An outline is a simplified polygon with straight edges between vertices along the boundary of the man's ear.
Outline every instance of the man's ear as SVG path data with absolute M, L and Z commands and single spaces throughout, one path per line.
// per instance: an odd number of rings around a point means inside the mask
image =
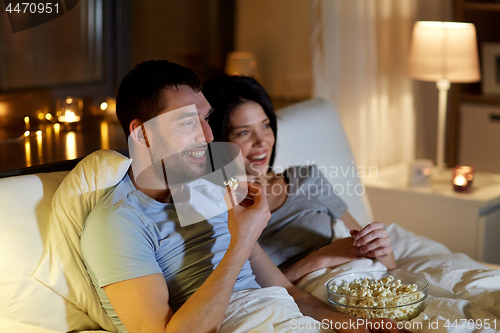
M 143 122 L 137 119 L 135 119 L 130 122 L 129 127 L 130 135 L 133 140 L 139 144 L 146 147 L 149 147 L 149 142 L 147 136 L 147 135 Z

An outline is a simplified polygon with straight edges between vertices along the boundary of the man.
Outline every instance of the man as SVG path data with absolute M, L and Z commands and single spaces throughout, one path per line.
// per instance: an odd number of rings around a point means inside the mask
M 185 67 L 165 61 L 150 61 L 138 65 L 122 81 L 117 98 L 117 115 L 127 136 L 138 145 L 149 148 L 150 156 L 139 158 L 140 167 L 132 167 L 122 181 L 94 209 L 87 219 L 82 235 L 82 252 L 88 271 L 104 308 L 120 332 L 217 332 L 221 327 L 232 292 L 242 290 L 254 290 L 274 286 L 284 287 L 294 299 L 303 314 L 319 320 L 324 319 L 349 323 L 352 318 L 332 311 L 327 305 L 294 287 L 257 245 L 257 239 L 271 216 L 263 188 L 254 184 L 248 184 L 249 195 L 254 202 L 243 206 L 236 204 L 234 192 L 228 189 L 224 198 L 228 207 L 234 207 L 224 214 L 182 227 L 174 205 L 176 196 L 182 198 L 182 188 L 174 190 L 174 178 L 185 179 L 203 175 L 207 167 L 206 157 L 208 145 L 214 139 L 208 122 L 211 108 L 201 92 L 201 83 L 194 73 Z M 148 130 L 151 119 L 164 119 L 154 123 L 155 131 Z M 345 331 L 352 329 L 352 325 L 344 325 Z M 392 331 L 396 331 L 394 322 Z

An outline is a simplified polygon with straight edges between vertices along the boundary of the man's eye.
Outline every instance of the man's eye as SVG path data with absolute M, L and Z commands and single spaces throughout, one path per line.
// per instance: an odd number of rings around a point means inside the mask
M 192 120 L 190 121 L 188 121 L 184 123 L 181 123 L 182 126 L 190 126 L 194 125 L 194 121 Z

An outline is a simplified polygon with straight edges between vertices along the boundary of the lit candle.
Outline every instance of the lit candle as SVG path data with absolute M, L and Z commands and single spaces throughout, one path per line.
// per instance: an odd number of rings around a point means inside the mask
M 70 109 L 66 109 L 63 115 L 58 116 L 58 120 L 59 122 L 68 123 L 72 123 L 80 121 L 80 116 L 78 116 L 76 112 Z
M 469 166 L 458 166 L 453 169 L 453 176 L 452 180 L 455 192 L 472 192 L 472 183 L 474 176 L 474 168 Z
M 30 120 L 28 116 L 25 116 L 24 118 L 25 126 L 25 130 L 29 130 L 30 128 Z

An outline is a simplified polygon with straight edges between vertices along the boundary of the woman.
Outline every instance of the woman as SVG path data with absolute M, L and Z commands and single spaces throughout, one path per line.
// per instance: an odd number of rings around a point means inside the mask
M 259 243 L 268 255 L 293 283 L 297 283 L 303 276 L 317 269 L 328 267 L 334 267 L 346 262 L 362 258 L 376 258 L 389 268 L 393 270 L 396 266 L 388 234 L 381 223 L 375 222 L 362 228 L 347 211 L 347 207 L 341 199 L 335 195 L 328 182 L 315 166 L 290 167 L 282 174 L 276 174 L 272 170 L 275 153 L 275 145 L 277 130 L 276 116 L 270 98 L 260 84 L 252 78 L 239 76 L 219 76 L 204 83 L 203 93 L 214 110 L 209 118 L 215 141 L 227 141 L 237 144 L 241 149 L 248 179 L 265 185 L 272 217 L 259 239 Z M 341 219 L 350 231 L 351 237 L 333 241 L 333 225 L 336 219 Z M 319 190 L 309 194 L 306 190 L 314 187 Z

